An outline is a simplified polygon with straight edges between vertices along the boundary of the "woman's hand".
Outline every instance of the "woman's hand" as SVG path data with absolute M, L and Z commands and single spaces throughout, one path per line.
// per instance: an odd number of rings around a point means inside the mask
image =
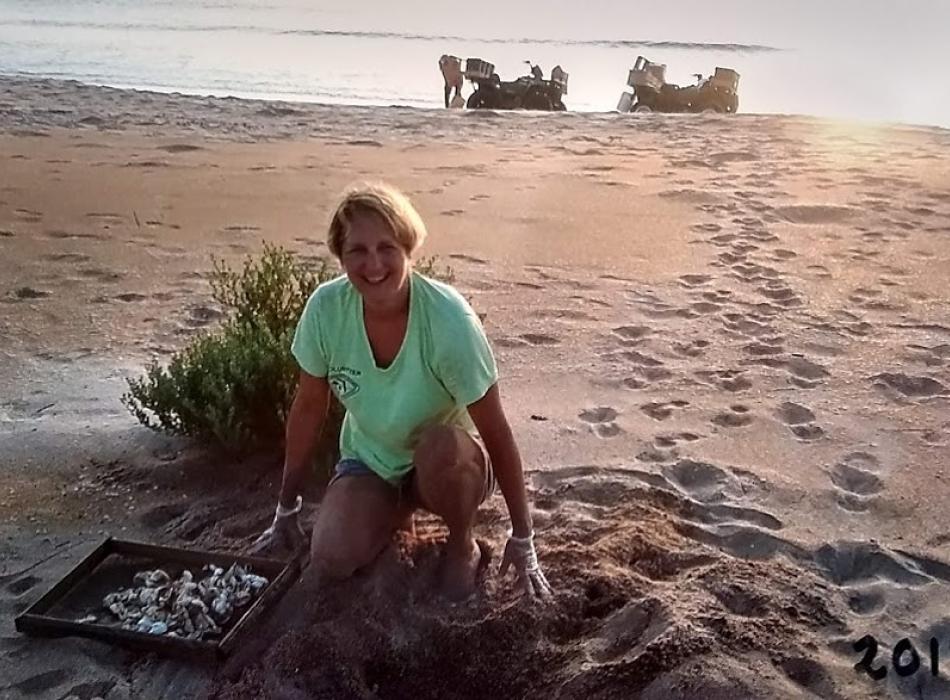
M 541 569 L 533 541 L 533 533 L 525 538 L 510 536 L 506 545 L 499 573 L 504 576 L 510 566 L 514 567 L 518 585 L 530 599 L 547 599 L 554 593 Z
M 250 553 L 258 555 L 279 552 L 295 555 L 302 549 L 306 542 L 306 535 L 299 524 L 299 515 L 302 505 L 302 498 L 298 496 L 294 508 L 285 508 L 278 504 L 272 524 L 255 540 L 250 549 Z

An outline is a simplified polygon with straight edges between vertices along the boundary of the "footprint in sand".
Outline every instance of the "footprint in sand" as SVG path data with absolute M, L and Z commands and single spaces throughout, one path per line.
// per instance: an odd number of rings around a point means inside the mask
M 784 368 L 789 374 L 789 381 L 796 386 L 807 389 L 812 389 L 818 386 L 824 378 L 829 377 L 831 373 L 824 367 L 800 356 L 794 355 L 788 358 L 764 357 L 748 361 L 776 368 Z
M 126 217 L 120 214 L 112 212 L 89 212 L 84 215 L 88 218 L 96 220 L 105 225 L 112 225 L 116 226 L 122 224 L 126 221 Z
M 615 421 L 618 416 L 618 412 L 614 409 L 610 407 L 598 407 L 591 409 L 585 409 L 579 413 L 579 419 L 588 424 L 593 432 L 602 438 L 606 438 L 615 437 L 624 431 L 617 425 Z
M 124 293 L 113 296 L 116 299 L 123 302 L 129 303 L 145 301 L 148 297 L 145 295 L 138 293 L 131 292 L 129 293 Z
M 881 311 L 893 311 L 898 308 L 896 305 L 883 299 L 884 292 L 876 288 L 862 288 L 855 289 L 848 298 L 852 303 L 865 309 Z M 896 286 L 900 283 L 892 282 L 891 286 Z
M 783 402 L 776 410 L 776 416 L 783 423 L 800 439 L 806 441 L 813 441 L 821 438 L 825 434 L 822 428 L 815 424 L 815 414 L 805 406 L 791 402 Z
M 95 279 L 105 283 L 113 283 L 121 280 L 124 276 L 122 273 L 106 269 L 95 267 L 85 267 L 78 271 L 79 276 L 89 279 Z
M 547 346 L 560 344 L 560 340 L 556 337 L 546 334 L 526 333 L 519 336 L 523 341 L 529 345 L 536 346 Z
M 677 445 L 683 442 L 692 442 L 702 439 L 701 435 L 689 432 L 682 432 L 678 433 L 664 433 L 656 435 L 648 446 L 636 455 L 636 459 L 641 462 L 658 464 L 675 462 L 679 457 Z
M 936 345 L 932 347 L 923 345 L 913 344 L 909 344 L 906 346 L 909 351 L 908 356 L 915 361 L 920 362 L 928 366 L 943 366 L 946 360 L 950 360 L 950 344 L 944 344 Z
M 707 301 L 721 305 L 731 302 L 733 294 L 731 291 L 727 290 L 715 289 L 717 290 L 703 292 L 702 297 Z
M 455 260 L 461 260 L 461 261 L 484 265 L 488 263 L 488 261 L 482 258 L 466 254 L 450 254 L 448 257 Z
M 783 344 L 771 344 L 760 342 L 754 342 L 743 347 L 744 351 L 752 355 L 759 356 L 770 356 L 782 354 L 785 350 Z
M 639 325 L 637 326 L 622 326 L 612 329 L 613 333 L 625 341 L 634 343 L 642 340 L 653 332 L 652 327 Z
M 700 302 L 695 302 L 690 305 L 690 309 L 701 315 L 716 313 L 722 310 L 722 306 L 720 304 L 708 301 L 704 301 Z
M 662 433 L 654 437 L 654 443 L 661 447 L 672 447 L 681 442 L 693 442 L 699 440 L 703 436 L 690 432 L 679 432 L 677 433 Z
M 99 240 L 107 240 L 109 235 L 90 233 L 59 230 L 49 230 L 44 233 L 47 237 L 58 240 L 76 239 Z M 108 226 L 103 227 L 108 229 Z
M 836 499 L 840 507 L 851 512 L 862 512 L 867 510 L 873 497 L 880 493 L 885 487 L 879 475 L 881 468 L 879 460 L 872 454 L 861 451 L 855 451 L 847 454 L 827 471 L 837 493 Z
M 723 390 L 728 391 L 733 393 L 746 390 L 752 387 L 752 382 L 748 378 L 744 376 L 745 372 L 741 370 L 703 370 L 695 372 L 695 376 L 705 383 L 711 384 Z
M 18 301 L 31 300 L 39 299 L 49 297 L 51 293 L 44 290 L 39 290 L 28 286 L 24 286 L 14 290 L 12 294 L 14 299 Z
M 157 168 L 166 168 L 171 166 L 167 161 L 159 160 L 146 159 L 144 160 L 134 160 L 126 162 L 123 167 L 138 168 L 148 169 Z
M 190 307 L 189 311 L 189 316 L 184 322 L 188 326 L 193 328 L 204 327 L 216 322 L 224 317 L 224 313 L 220 310 L 204 304 L 201 304 Z
M 37 223 L 43 219 L 43 213 L 39 211 L 22 208 L 14 209 L 14 214 L 17 218 L 26 223 Z
M 771 300 L 777 305 L 786 308 L 801 306 L 803 302 L 799 296 L 790 288 L 783 283 L 779 282 L 772 282 L 767 285 L 758 289 L 761 294 Z
M 54 253 L 40 256 L 43 260 L 55 262 L 60 262 L 81 263 L 89 261 L 91 259 L 88 255 L 76 253 Z
M 741 427 L 748 425 L 754 420 L 750 410 L 747 406 L 740 404 L 734 404 L 726 411 L 722 411 L 716 414 L 710 421 L 717 426 L 730 428 Z
M 950 394 L 946 386 L 933 378 L 924 376 L 912 376 L 902 373 L 881 373 L 871 378 L 875 385 L 885 389 L 890 394 L 896 398 L 925 399 Z
M 34 588 L 37 584 L 41 582 L 41 579 L 31 575 L 29 575 L 16 580 L 7 585 L 6 590 L 15 596 L 21 595 Z
M 728 493 L 736 491 L 739 485 L 737 480 L 731 473 L 712 464 L 685 459 L 662 469 L 663 476 L 678 490 L 682 492 L 701 503 L 706 503 L 722 501 Z
M 857 210 L 846 206 L 824 205 L 794 205 L 790 206 L 777 207 L 774 212 L 784 220 L 790 223 L 808 225 L 839 223 L 847 221 L 856 215 Z
M 950 567 L 943 563 L 926 557 L 914 555 L 904 551 L 886 548 L 876 543 L 863 541 L 859 542 L 841 541 L 824 545 L 814 552 L 813 558 L 822 575 L 830 581 L 840 586 L 859 585 L 883 581 L 910 587 L 924 586 L 938 580 L 946 582 L 950 577 Z
M 699 314 L 688 308 L 678 307 L 658 301 L 653 302 L 639 302 L 641 305 L 647 307 L 640 312 L 649 318 L 658 320 L 682 318 L 683 319 L 692 319 L 697 318 Z
M 596 317 L 584 311 L 573 309 L 555 308 L 553 309 L 538 309 L 532 312 L 531 316 L 537 318 L 550 318 L 562 320 L 596 320 Z
M 724 233 L 715 236 L 709 239 L 712 244 L 717 247 L 726 247 L 732 244 L 737 238 L 736 234 Z M 715 231 L 721 230 L 721 227 L 717 227 Z
M 622 357 L 633 364 L 643 368 L 658 368 L 663 366 L 663 362 L 651 356 L 633 350 L 622 352 Z
M 63 668 L 61 669 L 55 669 L 30 676 L 18 682 L 6 686 L 7 689 L 14 689 L 24 696 L 31 696 L 38 695 L 53 690 L 66 683 L 74 674 L 73 670 Z M 67 695 L 57 695 L 57 697 L 67 697 Z
M 639 409 L 651 418 L 658 421 L 663 421 L 669 418 L 675 410 L 684 408 L 690 405 L 688 401 L 682 400 L 674 400 L 667 402 L 653 402 L 642 404 Z
M 627 377 L 622 380 L 622 383 L 626 388 L 634 390 L 642 389 L 653 383 L 669 379 L 674 375 L 671 371 L 663 367 L 652 367 L 648 366 L 637 368 L 634 373 L 634 376 Z
M 700 233 L 719 233 L 722 229 L 722 225 L 715 223 L 703 223 L 699 224 L 692 225 L 691 229 Z
M 693 288 L 702 286 L 709 283 L 712 279 L 711 275 L 700 274 L 687 274 L 679 277 L 680 284 L 688 288 Z
M 708 340 L 698 339 L 687 343 L 683 343 L 677 342 L 673 344 L 673 349 L 678 354 L 687 357 L 697 357 L 703 355 L 710 344 Z
M 736 313 L 730 313 L 722 315 L 722 323 L 725 328 L 737 334 L 752 337 L 758 337 L 772 332 L 772 327 L 766 323 L 763 323 L 749 315 Z
M 870 587 L 868 588 L 858 588 L 854 589 L 849 592 L 847 604 L 854 613 L 861 616 L 872 616 L 883 611 L 886 606 L 886 598 L 884 592 L 879 588 Z
M 171 145 L 158 146 L 157 148 L 168 153 L 183 153 L 203 150 L 202 147 L 190 144 L 169 144 Z

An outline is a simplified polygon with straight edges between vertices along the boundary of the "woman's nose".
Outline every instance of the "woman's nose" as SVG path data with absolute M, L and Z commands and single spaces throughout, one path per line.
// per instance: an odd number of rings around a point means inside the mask
M 384 266 L 381 254 L 378 251 L 370 250 L 367 255 L 366 260 L 366 267 L 371 271 L 380 271 Z

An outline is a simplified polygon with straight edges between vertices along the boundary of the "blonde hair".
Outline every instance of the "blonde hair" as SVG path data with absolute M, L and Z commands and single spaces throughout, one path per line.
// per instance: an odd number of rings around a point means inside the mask
M 398 244 L 411 256 L 423 243 L 427 235 L 427 230 L 421 217 L 406 195 L 394 187 L 381 182 L 375 183 L 358 183 L 347 188 L 330 221 L 327 239 L 329 249 L 337 258 L 341 257 L 343 246 L 354 217 L 358 214 L 374 213 L 383 219 L 390 227 Z

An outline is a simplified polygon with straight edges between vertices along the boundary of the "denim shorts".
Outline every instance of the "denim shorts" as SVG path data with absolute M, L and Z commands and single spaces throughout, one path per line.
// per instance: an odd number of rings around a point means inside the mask
M 357 476 L 377 475 L 375 471 L 361 460 L 347 458 L 339 461 L 335 467 L 334 474 L 328 483 L 328 487 L 338 480 L 346 477 Z M 495 491 L 497 484 L 488 451 L 479 435 L 472 435 L 473 439 L 480 449 L 486 466 L 485 483 L 480 503 L 486 501 Z M 405 474 L 401 480 L 393 485 L 398 491 L 401 499 L 407 497 L 411 491 L 412 483 L 416 470 L 412 468 Z

